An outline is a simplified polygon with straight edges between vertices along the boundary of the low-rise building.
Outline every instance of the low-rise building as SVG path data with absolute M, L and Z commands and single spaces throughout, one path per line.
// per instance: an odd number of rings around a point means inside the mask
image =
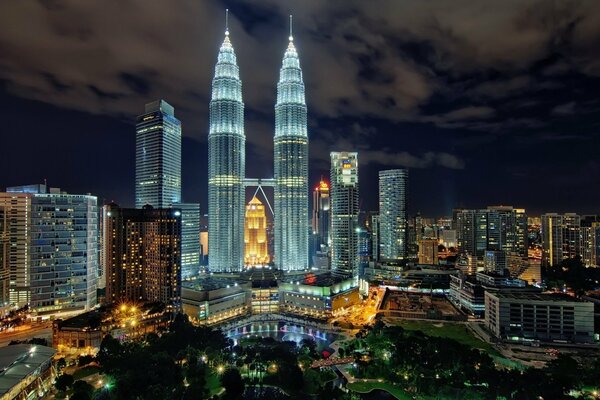
M 185 282 L 182 287 L 182 308 L 184 313 L 189 316 L 192 321 L 201 324 L 210 325 L 244 315 L 249 312 L 250 308 L 249 303 L 249 283 L 239 283 L 230 279 L 204 279 L 200 281 Z
M 360 299 L 357 285 L 354 279 L 341 279 L 327 274 L 318 276 L 314 276 L 314 280 L 310 280 L 282 282 L 279 285 L 279 290 L 280 308 L 282 312 L 288 313 L 320 319 L 326 319 L 334 315 L 342 309 L 359 303 Z
M 485 305 L 486 309 L 485 322 L 486 327 L 493 335 L 502 340 L 521 342 L 537 342 L 535 341 L 566 343 L 592 343 L 594 339 L 594 307 L 593 303 L 576 299 L 570 296 L 562 294 L 550 294 L 519 292 L 492 292 L 488 291 L 485 295 Z
M 25 344 L 19 344 L 0 348 L 0 392 L 0 400 L 32 399 L 42 397 L 52 385 L 55 374 L 52 364 L 52 359 L 56 352 L 54 349 L 45 346 Z

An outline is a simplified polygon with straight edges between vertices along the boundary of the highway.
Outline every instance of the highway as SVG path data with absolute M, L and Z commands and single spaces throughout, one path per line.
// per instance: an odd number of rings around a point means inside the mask
M 52 322 L 45 322 L 43 323 L 35 323 L 31 325 L 24 325 L 17 328 L 13 331 L 6 331 L 0 332 L 0 347 L 7 346 L 12 340 L 28 340 L 34 338 L 42 338 L 47 340 L 51 345 L 52 337 Z

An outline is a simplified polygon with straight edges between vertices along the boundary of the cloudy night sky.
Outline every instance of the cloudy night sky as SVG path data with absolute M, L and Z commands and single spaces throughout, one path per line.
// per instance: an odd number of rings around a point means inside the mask
M 600 4 L 596 1 L 466 1 L 254 0 L 250 1 L 168 0 L 19 0 L 0 3 L 0 187 L 41 182 L 75 193 L 91 193 L 126 206 L 133 206 L 134 188 L 135 116 L 143 112 L 144 104 L 161 97 L 174 106 L 183 126 L 183 201 L 199 203 L 206 212 L 208 107 L 214 64 L 224 36 L 225 7 L 230 9 L 230 30 L 241 73 L 246 114 L 247 177 L 271 177 L 276 84 L 288 34 L 288 14 L 294 14 L 294 36 L 303 69 L 309 117 L 311 186 L 329 172 L 329 151 L 358 151 L 362 209 L 377 210 L 377 172 L 382 169 L 405 167 L 410 169 L 410 212 L 438 216 L 450 213 L 453 207 L 482 207 L 498 203 L 528 208 L 530 214 L 555 211 L 597 213 L 600 209 Z

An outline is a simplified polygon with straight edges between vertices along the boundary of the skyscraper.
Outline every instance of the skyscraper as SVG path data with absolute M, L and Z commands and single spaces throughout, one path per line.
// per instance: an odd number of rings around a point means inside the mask
M 408 226 L 407 209 L 407 189 L 408 171 L 404 169 L 394 169 L 379 171 L 379 209 L 380 236 L 379 239 L 381 248 L 380 255 L 381 259 L 394 260 L 406 259 L 407 255 L 407 230 Z
M 9 293 L 10 281 L 9 248 L 10 238 L 9 233 L 10 233 L 8 213 L 5 213 L 6 205 L 0 202 L 0 308 L 10 303 L 10 297 Z
M 200 205 L 196 203 L 178 203 L 171 206 L 181 211 L 181 271 L 182 279 L 187 279 L 195 276 L 199 274 L 200 266 Z
M 6 234 L 11 245 L 7 251 L 10 282 L 9 286 L 10 302 L 18 306 L 28 305 L 33 312 L 39 314 L 65 313 L 88 310 L 96 305 L 97 274 L 98 264 L 98 220 L 97 197 L 88 195 L 71 195 L 54 188 L 49 189 L 44 185 L 32 185 L 8 188 L 6 193 L 0 193 L 0 208 L 7 217 Z
M 246 207 L 245 222 L 245 233 L 244 237 L 245 243 L 245 258 L 244 256 L 245 265 L 249 267 L 259 265 L 266 265 L 271 261 L 268 253 L 267 230 L 267 220 L 265 211 L 265 207 L 258 198 L 253 197 Z
M 331 223 L 330 212 L 330 189 L 328 183 L 322 179 L 313 191 L 312 216 L 311 224 L 312 226 L 312 233 L 310 237 L 310 266 L 320 268 L 329 268 L 329 253 L 331 244 L 330 227 Z
M 332 266 L 332 271 L 335 275 L 356 277 L 358 272 L 358 238 L 359 190 L 358 167 L 358 152 L 333 152 L 330 154 L 331 160 L 331 210 Z
M 170 304 L 179 302 L 181 287 L 180 253 L 181 249 L 181 211 L 177 209 L 155 209 L 151 206 L 145 206 L 141 209 L 120 208 L 116 203 L 105 206 L 106 214 L 104 236 L 107 263 L 106 268 L 106 302 L 138 301 L 140 300 L 157 301 Z
M 284 270 L 299 270 L 308 268 L 308 240 L 309 226 L 308 203 L 308 155 L 307 110 L 305 99 L 305 92 L 299 60 L 291 32 L 291 19 L 289 43 L 284 55 L 277 90 L 277 101 L 275 107 L 274 166 L 275 187 L 274 192 L 274 207 L 275 267 Z
M 146 104 L 145 113 L 137 117 L 136 132 L 136 179 L 135 202 L 136 208 L 140 208 L 147 204 L 157 207 L 162 208 L 181 201 L 181 123 L 174 115 L 174 108 L 163 100 L 159 100 Z
M 245 160 L 244 105 L 242 99 L 242 87 L 235 53 L 229 38 L 229 32 L 226 28 L 224 43 L 220 47 L 212 85 L 212 95 L 210 103 L 210 126 L 208 138 L 209 153 L 208 158 L 208 194 L 209 228 L 208 236 L 210 253 L 209 258 L 209 268 L 213 271 L 241 271 L 243 266 L 245 191 L 244 193 Z
M 580 225 L 580 216 L 573 213 L 560 214 L 554 213 L 548 213 L 541 216 L 542 259 L 542 265 L 557 266 L 563 259 L 575 257 L 579 255 L 581 250 Z

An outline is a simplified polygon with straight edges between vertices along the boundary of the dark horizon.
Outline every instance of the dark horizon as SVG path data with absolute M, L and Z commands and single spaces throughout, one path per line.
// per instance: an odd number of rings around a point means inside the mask
M 246 111 L 247 177 L 272 177 L 275 89 L 282 55 L 287 42 L 287 14 L 294 12 L 294 34 L 304 74 L 309 117 L 310 187 L 329 174 L 328 155 L 330 151 L 358 151 L 362 209 L 377 210 L 377 172 L 382 169 L 409 168 L 409 212 L 434 217 L 449 215 L 454 207 L 479 208 L 500 204 L 526 208 L 530 215 L 552 212 L 600 213 L 600 165 L 597 154 L 600 143 L 600 23 L 600 9 L 591 2 L 566 3 L 504 2 L 492 8 L 470 3 L 383 3 L 377 11 L 360 2 L 344 2 L 343 7 L 332 4 L 279 3 L 266 0 L 258 2 L 245 1 L 157 3 L 140 8 L 131 3 L 120 4 L 118 12 L 109 5 L 69 5 L 59 2 L 24 1 L 0 7 L 0 113 L 3 121 L 3 150 L 0 165 L 0 188 L 48 181 L 48 185 L 76 193 L 92 193 L 104 201 L 133 206 L 135 117 L 143 112 L 145 103 L 161 98 L 172 104 L 183 126 L 183 202 L 199 202 L 206 213 L 208 104 L 213 70 L 224 29 L 224 9 L 229 6 L 231 36 L 240 67 Z

